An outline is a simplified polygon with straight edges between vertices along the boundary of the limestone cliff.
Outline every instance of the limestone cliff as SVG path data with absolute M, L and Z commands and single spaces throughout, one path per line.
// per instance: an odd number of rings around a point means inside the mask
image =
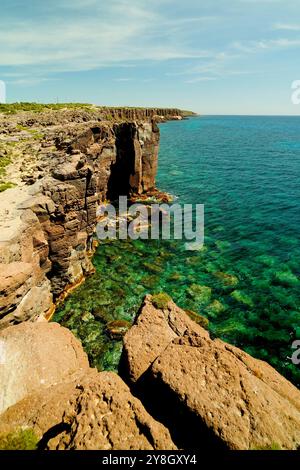
M 0 161 L 9 159 L 10 163 L 6 169 L 7 178 L 15 187 L 0 194 L 0 328 L 27 320 L 36 320 L 50 315 L 53 308 L 53 303 L 64 290 L 79 283 L 93 268 L 90 257 L 93 247 L 92 239 L 96 223 L 97 205 L 103 201 L 132 193 L 141 194 L 155 187 L 159 142 L 159 131 L 156 122 L 163 119 L 181 118 L 179 109 L 99 109 L 95 108 L 34 113 L 26 112 L 11 116 L 0 116 Z

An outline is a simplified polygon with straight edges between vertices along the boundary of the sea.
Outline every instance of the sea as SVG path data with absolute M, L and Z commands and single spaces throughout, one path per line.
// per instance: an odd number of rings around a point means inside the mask
M 132 323 L 146 294 L 167 292 L 179 306 L 206 318 L 211 335 L 237 346 L 255 357 L 266 361 L 296 385 L 300 387 L 300 366 L 296 364 L 293 346 L 296 340 L 300 340 L 300 117 L 228 116 L 198 116 L 182 121 L 171 121 L 160 125 L 161 139 L 157 180 L 157 187 L 173 195 L 179 204 L 204 204 L 204 245 L 200 250 L 188 251 L 183 240 L 107 240 L 100 243 L 94 258 L 96 272 L 57 309 L 54 319 L 70 329 L 80 338 L 92 364 L 100 370 L 117 370 L 122 348 L 122 340 L 111 338 L 107 331 L 107 324 L 116 321 Z

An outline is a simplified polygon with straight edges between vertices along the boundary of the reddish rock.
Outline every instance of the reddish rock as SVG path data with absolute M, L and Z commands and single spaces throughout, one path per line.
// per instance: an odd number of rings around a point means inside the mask
M 26 322 L 19 325 L 12 326 L 0 332 L 0 413 L 37 389 L 63 382 L 70 381 L 73 376 L 89 368 L 88 359 L 79 342 L 69 330 L 55 323 L 30 323 Z
M 267 363 L 253 358 L 244 352 L 220 340 L 212 340 L 206 331 L 191 321 L 184 312 L 170 301 L 166 310 L 158 310 L 153 307 L 150 295 L 145 301 L 135 325 L 125 336 L 124 343 L 123 372 L 135 386 L 141 398 L 148 403 L 153 412 L 167 424 L 176 442 L 184 447 L 210 445 L 216 448 L 244 449 L 267 448 L 275 445 L 283 449 L 296 449 L 300 447 L 300 391 L 278 373 Z M 159 397 L 160 402 L 155 402 L 154 397 Z
M 5 295 L 0 308 L 0 329 L 25 320 L 46 317 L 53 306 L 52 295 L 55 300 L 63 294 L 66 286 L 75 285 L 86 275 L 93 271 L 90 259 L 91 246 L 97 221 L 97 207 L 100 202 L 123 195 L 141 194 L 154 188 L 157 166 L 159 134 L 155 116 L 170 117 L 181 113 L 175 109 L 87 109 L 52 111 L 38 113 L 24 113 L 0 120 L 3 129 L 8 128 L 10 133 L 19 135 L 19 126 L 33 127 L 40 131 L 41 137 L 33 140 L 28 146 L 19 148 L 19 169 L 14 159 L 14 180 L 17 184 L 26 182 L 26 186 L 5 191 L 0 206 L 0 263 L 8 264 L 16 261 L 32 265 L 32 276 L 19 287 L 15 296 Z M 13 282 L 8 289 L 14 290 Z M 18 136 L 15 142 L 19 145 Z
M 101 373 L 89 368 L 87 358 L 80 344 L 70 332 L 56 324 L 39 323 L 33 324 L 28 323 L 7 328 L 0 336 L 0 385 L 1 389 L 0 402 L 2 413 L 0 417 L 0 436 L 10 433 L 15 433 L 22 429 L 32 429 L 39 440 L 39 449 L 103 450 L 140 450 L 155 450 L 176 449 L 167 428 L 150 416 L 138 399 L 132 395 L 128 387 L 117 374 L 108 372 Z

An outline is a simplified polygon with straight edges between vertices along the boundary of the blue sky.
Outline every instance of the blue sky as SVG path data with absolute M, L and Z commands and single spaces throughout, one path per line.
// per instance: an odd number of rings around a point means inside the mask
M 294 80 L 300 80 L 300 0 L 55 0 L 1 0 L 0 31 L 0 79 L 5 81 L 7 86 L 7 101 L 28 101 L 53 102 L 76 101 L 107 105 L 156 106 L 173 106 L 190 109 L 205 114 L 299 114 L 300 107 L 291 103 L 291 85 Z

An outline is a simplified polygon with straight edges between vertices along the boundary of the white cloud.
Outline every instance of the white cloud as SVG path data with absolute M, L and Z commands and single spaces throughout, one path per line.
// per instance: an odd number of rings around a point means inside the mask
M 235 31 L 227 33 L 235 23 L 220 8 L 206 7 L 197 1 L 187 0 L 186 6 L 178 0 L 114 0 L 107 1 L 90 0 L 53 0 L 49 3 L 37 2 L 40 8 L 44 8 L 43 15 L 36 16 L 32 15 L 25 21 L 26 16 L 22 14 L 18 20 L 14 13 L 11 18 L 0 17 L 0 44 L 6 44 L 0 50 L 0 67 L 10 67 L 7 73 L 16 74 L 9 77 L 17 84 L 28 85 L 51 78 L 51 73 L 83 71 L 97 69 L 101 67 L 124 67 L 124 71 L 114 81 L 129 81 L 131 73 L 125 69 L 144 62 L 159 61 L 176 61 L 176 68 L 172 67 L 167 75 L 182 76 L 190 83 L 214 80 L 219 77 L 255 73 L 248 64 L 243 68 L 244 61 L 252 54 L 279 49 L 296 48 L 300 46 L 300 39 L 279 38 L 255 40 L 255 30 L 251 40 L 233 42 Z M 273 30 L 299 31 L 297 25 L 273 22 Z M 236 0 L 236 3 L 256 3 L 255 0 Z M 226 28 L 226 40 L 223 39 L 221 29 Z M 268 23 L 268 29 L 274 20 Z M 236 32 L 237 38 L 239 33 L 238 28 Z
M 21 78 L 13 80 L 7 80 L 7 83 L 20 86 L 35 86 L 45 82 L 59 81 L 61 79 L 55 78 L 35 77 L 27 76 L 23 77 L 25 78 Z
M 208 21 L 208 17 L 170 19 L 163 16 L 154 7 L 162 3 L 154 0 L 150 4 L 143 0 L 113 0 L 99 3 L 94 0 L 74 1 L 65 0 L 58 7 L 58 13 L 60 8 L 69 8 L 72 14 L 77 9 L 82 11 L 82 16 L 74 15 L 53 18 L 49 15 L 37 20 L 30 19 L 26 22 L 22 20 L 8 22 L 0 19 L 0 44 L 6 44 L 0 51 L 0 62 L 2 66 L 34 66 L 39 67 L 48 72 L 73 71 L 88 70 L 118 64 L 149 60 L 156 61 L 178 59 L 190 59 L 202 57 L 204 53 L 199 47 L 192 48 L 177 40 L 174 32 L 185 28 L 191 23 L 196 23 Z
M 255 41 L 248 41 L 242 42 L 236 41 L 238 42 L 233 43 L 233 48 L 245 53 L 255 53 L 261 51 L 274 50 L 278 49 L 291 48 L 295 48 L 300 47 L 300 39 L 278 38 L 280 39 L 275 39 Z
M 206 81 L 213 81 L 217 79 L 217 77 L 209 76 L 199 76 L 201 77 L 196 77 L 185 81 L 185 83 L 191 83 L 189 84 L 196 83 Z
M 273 25 L 273 29 L 277 30 L 294 31 L 300 31 L 300 24 L 291 24 L 281 23 L 277 23 Z

